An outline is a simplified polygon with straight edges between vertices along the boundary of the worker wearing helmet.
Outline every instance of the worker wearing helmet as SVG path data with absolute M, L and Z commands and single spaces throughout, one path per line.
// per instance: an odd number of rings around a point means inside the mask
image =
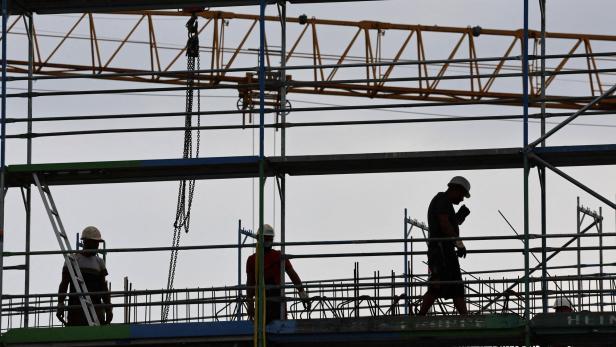
M 428 262 L 430 278 L 430 282 L 437 281 L 460 281 L 460 283 L 430 283 L 421 305 L 419 315 L 426 315 L 437 298 L 452 299 L 455 307 L 460 314 L 468 314 L 464 298 L 464 290 L 458 257 L 466 257 L 466 249 L 462 241 L 428 241 Z M 453 205 L 458 205 L 466 198 L 470 198 L 470 183 L 465 177 L 455 176 L 449 181 L 447 191 L 437 193 L 430 203 L 428 210 L 428 216 L 429 238 L 436 238 L 459 237 L 459 225 L 463 223 L 466 217 L 470 214 L 470 210 L 464 205 L 456 213 Z
M 99 243 L 103 241 L 100 231 L 95 226 L 88 226 L 82 231 L 81 238 L 83 245 L 83 252 L 74 254 L 75 259 L 83 276 L 88 292 L 108 292 L 107 282 L 105 278 L 108 274 L 104 260 L 98 256 L 96 251 L 99 247 Z M 62 279 L 58 291 L 58 307 L 56 315 L 59 320 L 68 326 L 89 325 L 80 304 L 79 297 L 70 295 L 68 301 L 69 306 L 67 310 L 64 301 L 70 284 L 70 293 L 76 292 L 70 277 L 69 271 L 65 263 L 62 272 Z M 105 307 L 95 306 L 103 303 L 109 305 L 111 296 L 107 293 L 102 295 L 90 295 L 91 300 L 95 307 L 98 319 L 101 324 L 109 324 L 113 318 L 112 307 L 110 306 Z M 65 320 L 65 311 L 69 311 Z
M 554 302 L 553 305 L 553 309 L 554 309 L 556 313 L 568 313 L 573 312 L 573 306 L 570 300 L 566 297 L 557 297 Z
M 266 287 L 266 303 L 265 307 L 267 324 L 273 320 L 281 319 L 281 306 L 284 307 L 286 313 L 286 304 L 282 306 L 281 299 L 281 291 L 280 287 L 281 283 L 280 269 L 283 258 L 280 251 L 272 249 L 273 242 L 275 234 L 272 226 L 268 224 L 263 224 L 264 251 L 264 282 Z M 252 254 L 246 261 L 247 284 L 248 315 L 250 319 L 254 319 L 255 310 L 254 303 L 256 280 L 256 254 Z M 284 263 L 285 271 L 295 286 L 298 291 L 303 304 L 306 309 L 310 309 L 310 304 L 308 296 L 302 286 L 301 279 L 292 266 L 289 260 L 285 258 Z

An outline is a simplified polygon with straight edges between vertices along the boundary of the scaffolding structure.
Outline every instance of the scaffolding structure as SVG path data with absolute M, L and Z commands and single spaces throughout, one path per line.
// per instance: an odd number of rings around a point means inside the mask
M 232 68 L 248 78 L 239 80 L 226 76 L 224 70 L 231 66 L 214 66 L 197 72 L 212 77 L 196 87 L 202 89 L 228 88 L 226 81 L 242 91 L 239 110 L 131 115 L 136 117 L 175 117 L 207 114 L 259 114 L 258 124 L 32 133 L 33 122 L 68 119 L 113 119 L 115 115 L 33 118 L 32 99 L 43 94 L 33 92 L 33 81 L 40 79 L 90 78 L 89 74 L 61 74 L 45 68 L 51 67 L 35 63 L 34 13 L 154 10 L 170 7 L 203 5 L 194 1 L 93 1 L 89 8 L 80 8 L 82 2 L 3 1 L 0 231 L 4 230 L 5 195 L 9 188 L 21 189 L 26 209 L 25 252 L 7 252 L 4 250 L 4 233 L 0 232 L 0 266 L 4 270 L 24 270 L 25 290 L 22 296 L 2 293 L 2 272 L 0 272 L 0 330 L 9 331 L 16 328 L 59 327 L 54 318 L 58 293 L 31 294 L 29 286 L 30 256 L 75 253 L 70 249 L 61 251 L 30 251 L 32 188 L 39 176 L 46 186 L 102 183 L 174 181 L 186 179 L 259 178 L 259 224 L 261 230 L 264 223 L 264 182 L 269 178 L 276 180 L 280 202 L 280 244 L 284 259 L 402 257 L 404 273 L 362 275 L 357 261 L 350 277 L 305 282 L 311 294 L 312 308 L 304 309 L 294 293 L 294 285 L 285 282 L 284 268 L 279 269 L 283 284 L 280 298 L 292 320 L 305 321 L 311 326 L 313 336 L 329 330 L 323 320 L 336 320 L 343 328 L 350 320 L 357 323 L 367 333 L 373 328 L 369 320 L 386 322 L 403 330 L 408 329 L 429 335 L 431 329 L 456 327 L 462 333 L 471 322 L 482 329 L 488 327 L 479 315 L 495 318 L 510 333 L 484 340 L 470 333 L 466 336 L 473 343 L 530 345 L 567 341 L 573 336 L 584 344 L 585 328 L 604 329 L 606 344 L 616 336 L 614 329 L 616 272 L 611 270 L 616 264 L 604 263 L 604 251 L 616 249 L 604 243 L 616 234 L 603 231 L 603 212 L 577 204 L 577 234 L 548 234 L 546 225 L 546 171 L 549 170 L 616 210 L 616 204 L 559 169 L 564 166 L 616 165 L 616 145 L 547 146 L 546 139 L 584 114 L 609 114 L 613 111 L 615 86 L 603 89 L 600 74 L 613 72 L 610 69 L 597 69 L 595 58 L 616 55 L 613 53 L 594 53 L 588 42 L 581 39 L 567 55 L 546 55 L 545 0 L 541 0 L 541 32 L 532 32 L 542 51 L 529 55 L 530 40 L 528 0 L 524 0 L 524 28 L 515 34 L 523 53 L 518 57 L 481 58 L 471 52 L 468 59 L 454 59 L 455 52 L 443 60 L 345 62 L 342 57 L 337 64 L 323 64 L 322 60 L 306 66 L 287 66 L 286 1 L 236 1 L 235 5 L 260 5 L 260 15 L 246 18 L 259 25 L 259 67 Z M 509 241 L 508 245 L 521 241 L 519 247 L 473 249 L 469 253 L 509 254 L 524 253 L 524 267 L 462 272 L 472 318 L 442 318 L 452 313 L 452 306 L 440 302 L 433 313 L 439 317 L 412 319 L 412 328 L 399 328 L 407 315 L 414 314 L 429 281 L 417 257 L 426 257 L 425 243 L 430 240 L 426 225 L 410 217 L 405 209 L 403 239 L 338 240 L 339 241 L 286 242 L 286 176 L 336 174 L 522 168 L 524 178 L 524 231 L 510 236 L 459 237 L 466 242 Z M 425 119 L 425 123 L 492 119 L 523 119 L 523 145 L 515 148 L 360 154 L 286 155 L 286 129 L 300 126 L 417 123 L 418 119 L 288 123 L 287 92 L 309 93 L 329 88 L 345 90 L 338 94 L 449 103 L 522 105 L 522 115 Z M 87 135 L 113 132 L 193 131 L 193 130 L 259 129 L 259 156 L 42 164 L 32 162 L 32 138 L 50 136 Z M 241 250 L 255 249 L 259 259 L 263 259 L 263 235 L 238 225 L 238 244 L 105 249 L 106 255 L 120 252 L 204 251 L 213 249 L 238 249 L 238 284 L 229 287 L 137 291 L 127 280 L 122 291 L 112 291 L 112 306 L 123 309 L 123 323 L 130 325 L 246 321 Z M 442 78 L 449 63 L 469 63 L 471 74 L 459 78 L 478 82 L 478 91 L 487 93 L 495 78 L 521 78 L 523 92 L 517 95 L 488 95 L 496 99 L 486 100 L 472 92 L 462 101 L 443 100 L 443 95 L 422 95 L 423 91 L 393 91 L 383 87 L 394 66 L 406 65 L 418 68 L 419 76 L 405 81 L 423 82 L 437 94 L 438 79 Z M 554 76 L 573 73 L 562 69 L 569 58 L 587 59 L 588 69 L 574 72 L 590 76 L 590 95 L 578 97 L 547 97 L 545 91 Z M 246 333 L 245 326 L 237 326 L 245 343 L 246 336 L 262 347 L 270 336 L 284 340 L 284 321 L 276 329 L 265 326 L 263 263 L 258 284 L 254 333 Z M 110 68 L 91 71 L 98 78 L 134 80 L 132 78 L 181 85 L 188 77 L 186 71 L 116 71 Z M 7 38 L 10 15 L 19 15 L 28 30 L 28 62 L 7 60 Z M 399 252 L 332 252 L 311 254 L 288 252 L 304 246 L 393 244 Z M 529 173 L 536 167 L 540 178 L 541 234 L 531 234 L 529 225 Z M 576 297 L 577 312 L 594 311 L 568 320 L 548 315 L 549 301 L 560 296 Z M 272 66 L 266 41 L 265 21 L 279 20 L 281 24 L 281 66 Z M 6 165 L 6 138 L 26 139 L 26 165 Z M 185 90 L 185 87 L 45 92 L 44 96 Z M 28 114 L 26 119 L 7 118 L 7 98 L 27 98 Z M 265 128 L 280 129 L 280 156 L 265 156 Z M 334 106 L 293 110 L 293 112 L 408 107 L 417 104 Z M 336 71 L 347 68 L 367 69 L 365 79 L 333 80 Z M 576 252 L 576 264 L 549 267 L 548 262 L 560 252 Z M 25 93 L 7 94 L 7 82 L 27 80 L 28 90 Z M 286 76 L 292 70 L 314 71 L 315 80 L 295 81 Z M 522 73 L 498 74 L 505 61 L 520 60 Z M 541 123 L 541 136 L 533 140 L 528 137 L 529 118 L 539 119 Z M 26 123 L 27 133 L 7 134 L 6 123 Z M 497 65 L 492 76 L 479 74 L 478 62 L 491 62 Z M 438 77 L 430 77 L 424 68 L 428 63 L 445 65 Z M 278 3 L 279 18 L 265 17 L 265 9 L 268 3 Z M 582 263 L 582 252 L 597 251 L 599 260 L 595 263 Z M 25 257 L 25 265 L 3 266 L 5 257 Z M 548 130 L 545 121 L 550 117 L 563 117 L 565 120 Z M 310 331 L 293 330 L 305 344 L 311 342 Z M 567 239 L 561 248 L 547 247 L 547 239 Z M 548 114 L 546 108 L 576 109 L 573 113 Z M 559 61 L 558 68 L 547 72 L 545 63 L 549 58 Z M 463 38 L 470 40 L 479 29 L 470 28 Z M 597 240 L 598 245 L 582 246 L 581 239 Z M 266 124 L 265 114 L 276 114 L 276 122 Z M 325 69 L 332 69 L 331 78 L 317 78 Z M 570 274 L 550 276 L 552 270 L 574 271 Z M 541 247 L 530 247 L 530 240 L 541 239 Z M 529 107 L 541 107 L 541 113 L 530 115 Z M 7 77 L 7 73 L 27 73 L 27 77 Z M 584 42 L 585 54 L 573 53 Z M 581 321 L 580 331 L 566 328 Z M 76 72 L 75 66 L 54 66 Z M 224 2 L 210 1 L 209 6 L 220 6 Z M 448 96 L 460 100 L 459 91 Z M 389 69 L 377 75 L 376 67 Z M 481 87 L 482 78 L 493 81 Z M 531 73 L 531 63 L 541 66 Z M 163 312 L 169 304 L 169 318 Z M 220 20 L 231 14 L 218 14 Z M 531 266 L 533 256 L 539 265 Z

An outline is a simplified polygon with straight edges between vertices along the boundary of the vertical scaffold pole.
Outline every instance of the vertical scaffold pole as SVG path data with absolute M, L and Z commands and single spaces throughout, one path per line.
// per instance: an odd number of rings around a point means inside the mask
M 281 43 L 280 79 L 281 83 L 279 92 L 280 98 L 281 132 L 281 156 L 284 161 L 286 154 L 286 129 L 285 125 L 286 121 L 286 36 L 286 0 L 280 0 Z M 286 174 L 284 171 L 280 177 L 280 204 L 281 208 L 280 219 L 280 225 L 281 245 L 280 249 L 281 253 L 280 272 L 280 282 L 283 286 L 280 291 L 281 309 L 280 315 L 281 319 L 285 319 L 286 311 L 285 286 L 285 274 L 286 250 L 285 246 L 286 240 Z
M 238 296 L 237 311 L 237 321 L 240 321 L 242 316 L 242 290 L 240 289 L 242 284 L 242 236 L 241 231 L 242 229 L 241 218 L 238 222 L 238 232 L 237 230 L 238 238 L 238 246 L 237 269 L 237 277 L 238 293 L 237 298 Z
M 548 301 L 547 260 L 547 241 L 546 237 L 547 233 L 547 203 L 546 168 L 543 166 L 538 166 L 541 194 L 541 232 L 542 238 L 541 242 L 542 250 L 541 256 L 542 268 L 542 280 L 541 284 L 542 294 L 542 313 L 548 313 Z M 546 127 L 546 112 L 545 97 L 546 93 L 545 89 L 546 75 L 545 65 L 546 43 L 545 37 L 546 29 L 546 0 L 540 0 L 541 30 L 541 59 L 540 63 L 541 75 L 541 136 L 545 135 Z M 546 147 L 545 140 L 541 142 L 541 147 Z
M 3 280 L 4 248 L 5 200 L 5 196 L 4 192 L 5 186 L 6 152 L 6 96 L 7 58 L 7 42 L 8 0 L 2 0 L 2 72 L 1 91 L 2 95 L 1 102 L 0 139 L 0 303 L 2 302 L 3 296 Z M 0 331 L 2 327 L 1 312 L 0 313 Z
M 24 289 L 25 300 L 24 309 L 24 327 L 29 327 L 29 305 L 30 283 L 30 262 L 31 236 L 31 185 L 26 188 L 25 245 L 25 250 Z M 27 25 L 28 45 L 28 77 L 27 86 L 28 90 L 27 107 L 27 115 L 28 119 L 27 126 L 27 134 L 30 135 L 32 131 L 33 100 L 32 96 L 33 88 L 33 83 L 34 47 L 33 14 L 29 12 Z M 27 142 L 27 164 L 32 164 L 32 138 L 28 135 Z
M 255 335 L 255 340 L 257 347 L 265 347 L 265 302 L 266 296 L 264 282 L 264 266 L 263 262 L 264 258 L 263 242 L 264 206 L 265 163 L 264 150 L 264 144 L 265 130 L 264 126 L 265 120 L 265 102 L 264 98 L 265 88 L 265 17 L 266 0 L 260 0 L 259 23 L 259 59 L 258 66 L 259 88 L 259 223 L 257 249 L 257 293 L 256 304 Z
M 403 236 L 404 240 L 404 256 L 403 254 L 404 262 L 404 292 L 405 296 L 404 305 L 404 311 L 405 315 L 408 315 L 408 306 L 406 303 L 409 299 L 409 277 L 408 252 L 408 246 L 407 237 L 408 239 L 407 225 L 408 211 L 406 207 L 404 210 Z
M 604 288 L 603 283 L 604 269 L 603 265 L 604 261 L 603 246 L 603 226 L 602 207 L 599 207 L 599 219 L 598 223 L 599 241 L 599 264 L 600 262 L 599 271 L 599 290 L 600 294 L 599 298 L 600 312 L 604 312 L 604 297 L 603 299 L 604 294 L 603 292 Z
M 529 325 L 530 315 L 530 285 L 529 278 L 530 274 L 529 267 L 529 186 L 529 162 L 528 153 L 529 149 L 528 144 L 528 129 L 529 93 L 528 47 L 529 5 L 528 0 L 524 0 L 523 16 L 524 18 L 523 43 L 523 57 L 522 61 L 523 79 L 523 114 L 524 118 L 523 131 L 523 151 L 524 171 L 523 175 L 524 193 L 524 261 L 525 277 L 524 275 L 525 304 L 524 317 L 526 322 L 525 327 L 525 343 L 527 347 L 530 347 L 530 329 Z
M 581 225 L 582 221 L 580 215 L 580 199 L 578 195 L 577 200 L 577 205 L 576 209 L 577 219 L 577 235 L 578 233 L 577 241 L 577 249 L 576 253 L 577 257 L 577 293 L 578 311 L 582 311 L 582 291 L 581 268 L 581 249 L 580 251 L 581 243 L 581 239 L 579 236 L 581 233 Z

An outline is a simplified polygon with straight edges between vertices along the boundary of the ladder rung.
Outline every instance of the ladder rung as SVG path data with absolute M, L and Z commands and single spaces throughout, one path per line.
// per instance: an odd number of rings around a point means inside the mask
M 1 269 L 6 270 L 24 270 L 26 269 L 26 265 L 14 265 L 12 266 L 5 266 Z

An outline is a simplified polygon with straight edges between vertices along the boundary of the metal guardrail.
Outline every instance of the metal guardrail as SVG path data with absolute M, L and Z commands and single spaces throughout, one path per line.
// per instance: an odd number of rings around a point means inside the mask
M 377 272 L 371 277 L 309 282 L 305 285 L 310 294 L 311 308 L 306 310 L 290 284 L 284 287 L 288 319 L 308 319 L 395 316 L 404 314 L 404 306 L 408 307 L 411 315 L 416 314 L 426 285 L 426 275 L 412 278 L 409 297 L 404 294 L 403 276 L 393 273 L 389 276 L 381 276 Z M 167 322 L 196 322 L 246 320 L 246 298 L 243 294 L 247 287 L 191 288 L 172 290 L 170 302 L 164 301 L 168 290 L 145 290 L 111 291 L 111 300 L 115 318 L 113 323 L 144 324 Z M 467 302 L 470 314 L 512 313 L 523 316 L 524 310 L 524 283 L 518 278 L 511 278 L 471 280 L 465 282 Z M 3 331 L 23 327 L 25 309 L 27 304 L 30 327 L 56 327 L 62 325 L 55 316 L 57 308 L 57 294 L 34 294 L 27 297 L 23 295 L 6 295 L 2 301 Z M 582 280 L 584 292 L 581 305 L 582 309 L 595 312 L 616 311 L 616 277 L 612 276 L 585 276 Z M 550 302 L 560 296 L 574 297 L 578 292 L 576 276 L 562 276 L 551 282 L 549 293 Z M 531 314 L 538 314 L 542 311 L 541 299 L 540 278 L 531 280 Z M 432 314 L 445 315 L 455 312 L 451 303 L 439 302 L 434 307 Z M 162 310 L 165 303 L 170 305 L 168 320 L 162 320 Z M 509 284 L 517 281 L 515 289 L 506 290 Z M 487 309 L 482 309 L 491 299 L 495 303 Z

